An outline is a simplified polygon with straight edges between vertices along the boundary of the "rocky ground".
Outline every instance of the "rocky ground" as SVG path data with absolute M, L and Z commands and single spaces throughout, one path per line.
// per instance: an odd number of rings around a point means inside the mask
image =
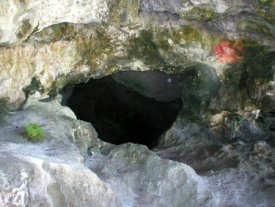
M 263 141 L 256 140 L 252 141 L 231 140 L 227 142 L 214 139 L 210 132 L 196 124 L 187 124 L 184 128 L 180 128 L 177 121 L 163 137 L 162 142 L 152 151 L 142 145 L 127 143 L 118 146 L 102 142 L 97 136 L 97 134 L 91 124 L 76 119 L 72 111 L 68 108 L 60 105 L 59 100 L 55 99 L 48 102 L 29 101 L 21 112 L 1 112 L 1 145 L 0 149 L 1 163 L 1 201 L 1 206 L 122 206 L 208 206 L 273 206 L 275 186 L 274 175 L 274 145 L 267 140 Z M 34 122 L 40 124 L 46 130 L 46 138 L 44 142 L 35 144 L 27 141 L 24 131 L 25 124 Z
M 116 146 L 105 143 L 99 140 L 91 124 L 76 120 L 70 108 L 62 107 L 56 100 L 48 103 L 29 103 L 22 111 L 11 114 L 3 112 L 1 116 L 1 146 L 0 150 L 1 158 L 1 206 L 105 206 L 184 206 L 187 202 L 189 206 L 200 206 L 204 203 L 212 203 L 212 195 L 207 190 L 206 180 L 198 175 L 190 166 L 174 161 L 160 158 L 156 153 L 141 145 L 127 144 Z M 24 133 L 24 125 L 30 122 L 38 123 L 46 129 L 46 140 L 42 143 L 34 144 L 26 140 Z

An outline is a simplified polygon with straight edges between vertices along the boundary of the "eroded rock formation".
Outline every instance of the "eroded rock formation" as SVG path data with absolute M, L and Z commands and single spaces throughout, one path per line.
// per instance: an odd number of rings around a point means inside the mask
M 69 0 L 65 1 L 43 0 L 5 0 L 0 2 L 0 155 L 0 206 L 184 206 L 272 206 L 274 202 L 275 131 L 275 4 L 274 0 L 131 0 Z M 90 124 L 76 119 L 72 111 L 61 104 L 60 91 L 66 86 L 104 77 L 112 74 L 115 81 L 140 93 L 145 96 L 161 99 L 176 95 L 182 99 L 183 106 L 175 122 L 160 138 L 156 147 L 151 151 L 142 145 L 128 144 L 117 146 L 102 142 Z M 180 87 L 181 92 L 175 90 L 167 96 L 153 89 L 156 85 L 149 80 L 157 77 L 139 76 L 128 74 L 120 76 L 119 71 L 158 71 L 181 76 Z M 43 143 L 33 144 L 24 139 L 24 125 L 37 121 L 46 130 L 46 138 Z M 72 91 L 68 90 L 62 97 L 68 96 Z M 166 87 L 164 83 L 158 87 Z

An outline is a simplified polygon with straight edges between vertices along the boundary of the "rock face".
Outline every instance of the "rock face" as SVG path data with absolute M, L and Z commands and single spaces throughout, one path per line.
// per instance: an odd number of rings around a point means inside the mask
M 60 3 L 55 2 L 57 1 L 52 1 L 18 0 L 7 1 L 3 1 L 0 5 L 1 12 L 0 23 L 1 27 L 0 28 L 1 33 L 0 40 L 1 38 L 0 44 L 6 46 L 19 43 L 27 39 L 32 33 L 36 31 L 52 25 L 64 22 L 81 23 L 101 22 L 105 19 L 109 9 L 106 1 L 98 0 L 83 0 L 77 1 L 71 0 L 66 2 Z
M 134 206 L 195 206 L 274 206 L 275 132 L 275 0 L 131 0 L 69 0 L 65 1 L 43 0 L 10 0 L 0 1 L 0 206 Z M 173 126 L 162 135 L 156 148 L 151 151 L 142 145 L 128 144 L 117 146 L 102 142 L 91 125 L 77 119 L 71 110 L 60 104 L 59 92 L 67 85 L 72 85 L 123 71 L 147 71 L 156 70 L 182 77 L 179 88 L 169 94 L 156 90 L 162 87 L 168 88 L 157 81 L 150 81 L 154 76 L 115 75 L 114 79 L 146 96 L 156 96 L 161 100 L 176 96 L 181 98 L 184 104 Z M 46 130 L 46 139 L 43 143 L 33 144 L 24 139 L 24 126 L 33 122 L 39 123 Z
M 161 159 L 156 153 L 141 145 L 127 144 L 119 146 L 114 146 L 100 141 L 91 125 L 81 121 L 77 121 L 69 109 L 61 106 L 56 100 L 49 103 L 29 103 L 24 110 L 11 114 L 1 113 L 0 167 L 0 196 L 1 206 L 52 206 L 56 207 L 69 206 L 163 206 L 169 205 L 176 206 L 183 206 L 186 202 L 190 206 L 200 206 L 206 202 L 212 204 L 211 196 L 206 187 L 207 183 L 203 178 L 198 176 L 192 168 L 182 163 Z M 47 134 L 44 142 L 40 144 L 29 143 L 24 136 L 22 127 L 29 122 L 39 123 L 44 127 Z M 87 155 L 88 146 L 93 146 L 89 151 L 90 156 Z
M 232 94 L 237 93 L 235 89 L 227 90 L 231 85 L 240 84 L 247 88 L 259 81 L 256 89 L 248 89 L 254 91 L 267 86 L 264 98 L 273 102 L 268 104 L 273 106 L 274 84 L 274 68 L 273 64 L 274 48 L 274 1 L 240 1 L 236 3 L 229 1 L 181 1 L 177 0 L 165 1 L 116 1 L 92 0 L 70 1 L 66 2 L 42 1 L 16 1 L 2 2 L 0 6 L 1 11 L 0 22 L 1 32 L 0 41 L 4 47 L 0 49 L 1 70 L 0 75 L 0 98 L 15 108 L 25 101 L 26 96 L 34 91 L 39 91 L 37 98 L 42 98 L 57 92 L 67 84 L 80 82 L 90 78 L 101 77 L 122 70 L 160 70 L 170 73 L 180 73 L 190 68 L 196 68 L 201 65 L 217 74 L 222 81 L 221 94 L 232 98 Z M 250 58 L 257 56 L 265 62 L 265 67 L 258 68 Z M 242 76 L 253 76 L 257 71 L 256 67 L 264 72 L 267 76 L 260 74 L 256 79 L 242 80 Z M 244 93 L 244 97 L 238 97 L 233 101 L 238 102 L 242 99 L 249 99 L 248 95 Z M 225 101 L 220 107 L 227 107 L 232 104 L 225 105 Z
M 100 180 L 96 174 L 90 171 L 87 167 L 83 166 L 84 157 L 87 150 L 87 144 L 90 145 L 92 137 L 97 135 L 91 127 L 89 131 L 78 122 L 71 111 L 65 108 L 60 108 L 56 102 L 50 105 L 44 103 L 39 105 L 35 104 L 31 104 L 21 112 L 18 112 L 12 115 L 4 112 L 1 113 L 1 151 L 0 149 L 1 165 L 0 169 L 1 175 L 0 188 L 1 196 L 0 200 L 1 206 L 90 206 L 92 202 L 94 206 L 120 206 L 120 203 L 115 194 L 105 183 Z M 30 122 L 40 123 L 47 132 L 45 142 L 41 144 L 30 144 L 24 137 L 24 125 Z
M 179 119 L 175 124 L 164 136 L 169 139 L 162 143 L 151 152 L 147 147 L 130 143 L 117 146 L 102 142 L 98 137 L 91 124 L 76 120 L 74 115 L 68 108 L 61 106 L 58 99 L 43 103 L 34 101 L 27 102 L 23 110 L 11 113 L 1 111 L 0 163 L 0 196 L 1 206 L 61 206 L 112 206 L 116 207 L 141 206 L 200 206 L 252 206 L 271 206 L 274 202 L 274 180 L 272 176 L 274 172 L 274 156 L 271 146 L 263 141 L 254 143 L 253 153 L 249 152 L 251 142 L 220 146 L 219 141 L 210 136 L 206 129 L 194 124 L 180 126 Z M 46 137 L 44 142 L 35 144 L 28 142 L 24 134 L 23 126 L 31 122 L 39 123 L 46 130 Z M 192 168 L 183 163 L 188 163 L 204 176 L 199 176 Z M 250 161 L 245 157 L 250 155 Z M 262 166 L 259 173 L 258 166 Z
M 119 206 L 121 205 L 113 191 L 93 173 L 91 171 L 77 163 L 75 165 L 63 163 L 56 161 L 48 161 L 45 159 L 41 159 L 28 156 L 23 156 L 20 154 L 17 156 L 12 155 L 11 152 L 1 152 L 1 205 L 4 206 L 92 206 Z
M 97 175 L 108 183 L 114 191 L 119 193 L 119 195 L 125 206 L 165 206 L 169 205 L 174 206 L 185 206 L 188 202 L 188 206 L 194 206 L 213 205 L 215 201 L 211 200 L 212 198 L 211 194 L 206 189 L 207 185 L 205 180 L 197 175 L 189 166 L 168 160 L 162 159 L 155 153 L 150 151 L 145 146 L 130 144 L 124 144 L 114 149 L 106 156 L 92 156 L 91 161 L 89 159 L 90 167 Z

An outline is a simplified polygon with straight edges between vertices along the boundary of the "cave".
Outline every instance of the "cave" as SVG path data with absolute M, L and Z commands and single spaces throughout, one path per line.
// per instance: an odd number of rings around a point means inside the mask
M 98 79 L 92 79 L 86 83 L 80 83 L 73 86 L 67 86 L 64 91 L 70 91 L 70 95 L 67 94 L 67 99 L 63 95 L 63 103 L 72 109 L 76 115 L 78 119 L 92 123 L 98 134 L 99 138 L 105 141 L 116 145 L 130 142 L 133 143 L 145 145 L 150 149 L 157 145 L 159 137 L 172 125 L 182 107 L 181 88 L 181 83 L 182 79 L 180 75 L 168 75 L 162 72 L 152 71 L 144 72 L 126 71 Z

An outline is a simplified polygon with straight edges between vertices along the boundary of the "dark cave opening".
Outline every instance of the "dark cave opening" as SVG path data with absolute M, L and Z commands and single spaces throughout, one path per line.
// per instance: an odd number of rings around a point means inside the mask
M 146 145 L 150 149 L 157 145 L 159 136 L 172 125 L 182 107 L 180 80 L 180 76 L 174 75 L 168 75 L 162 72 L 157 72 L 153 71 L 147 72 L 138 72 L 123 72 L 99 79 L 93 79 L 86 83 L 81 83 L 74 86 L 71 94 L 65 104 L 71 108 L 79 119 L 92 123 L 96 130 L 100 139 L 107 142 L 115 144 L 120 144 L 129 142 L 133 143 Z

